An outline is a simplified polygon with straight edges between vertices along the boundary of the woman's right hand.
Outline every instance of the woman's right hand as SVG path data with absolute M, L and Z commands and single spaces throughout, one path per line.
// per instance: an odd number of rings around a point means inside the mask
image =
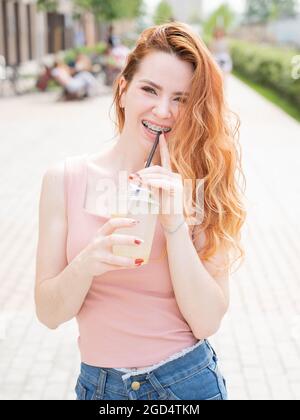
M 144 261 L 140 259 L 138 260 L 131 258 L 115 256 L 112 251 L 112 245 L 124 245 L 139 246 L 138 241 L 143 242 L 141 238 L 134 236 L 119 234 L 114 234 L 114 230 L 121 228 L 128 228 L 136 226 L 138 222 L 133 219 L 127 218 L 111 218 L 100 228 L 90 244 L 81 252 L 80 257 L 85 270 L 92 276 L 98 276 L 106 272 L 123 269 L 131 269 L 135 267 L 139 267 Z

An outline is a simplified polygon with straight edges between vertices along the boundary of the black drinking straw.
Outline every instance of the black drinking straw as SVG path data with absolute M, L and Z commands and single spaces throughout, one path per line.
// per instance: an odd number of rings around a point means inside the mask
M 146 163 L 145 168 L 148 168 L 151 164 L 154 154 L 158 145 L 160 136 L 162 132 L 158 132 L 156 138 L 155 142 L 152 148 Z
M 162 133 L 160 130 L 157 134 L 156 139 L 150 153 L 146 162 L 145 167 L 146 168 L 150 167 L 152 160 L 156 150 L 159 143 L 159 140 L 160 136 Z M 137 189 L 135 193 L 136 196 L 139 193 L 140 189 Z M 142 183 L 140 181 L 139 187 L 140 187 Z

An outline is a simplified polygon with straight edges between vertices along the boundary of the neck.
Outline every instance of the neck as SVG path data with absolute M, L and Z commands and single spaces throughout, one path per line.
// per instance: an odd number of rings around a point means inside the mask
M 148 150 L 143 148 L 142 145 L 137 142 L 133 144 L 132 139 L 127 137 L 125 133 L 122 133 L 118 138 L 116 142 L 112 147 L 111 154 L 115 163 L 117 170 L 124 170 L 128 172 L 128 174 L 137 172 L 145 167 L 145 163 L 150 153 L 151 149 L 151 143 Z M 154 155 L 152 160 L 151 165 L 155 165 L 160 164 L 159 147 L 158 147 Z

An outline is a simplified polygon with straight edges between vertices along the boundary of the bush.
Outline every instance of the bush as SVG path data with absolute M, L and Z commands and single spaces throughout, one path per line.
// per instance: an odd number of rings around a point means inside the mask
M 105 50 L 107 46 L 108 45 L 104 42 L 100 42 L 94 46 L 84 46 L 71 49 L 67 50 L 64 55 L 64 60 L 67 64 L 71 62 L 75 61 L 77 53 L 82 53 L 90 57 L 91 58 L 96 55 L 98 56 L 102 54 Z
M 300 53 L 296 51 L 283 49 L 270 46 L 260 45 L 238 40 L 230 40 L 230 47 L 234 68 L 238 73 L 252 81 L 271 88 L 294 104 L 300 107 L 300 78 L 296 80 L 292 78 L 292 58 Z

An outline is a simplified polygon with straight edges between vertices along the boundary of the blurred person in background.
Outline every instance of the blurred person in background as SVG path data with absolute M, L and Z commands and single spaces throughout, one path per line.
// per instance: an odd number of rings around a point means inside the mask
M 229 307 L 229 277 L 231 265 L 244 254 L 240 242 L 240 231 L 246 217 L 235 171 L 241 171 L 237 127 L 231 123 L 224 95 L 222 76 L 207 47 L 187 25 L 178 21 L 148 28 L 141 34 L 114 84 L 114 101 L 117 131 L 115 142 L 97 153 L 67 157 L 47 170 L 43 179 L 40 199 L 39 236 L 37 249 L 35 299 L 38 319 L 51 330 L 74 318 L 78 321 L 80 337 L 78 341 L 81 357 L 81 369 L 75 388 L 77 400 L 227 400 L 225 380 L 219 368 L 217 355 L 208 339 L 219 330 L 223 318 Z M 85 210 L 88 180 L 95 173 L 97 181 L 118 182 L 120 170 L 133 182 L 150 187 L 161 194 L 162 210 L 176 196 L 182 198 L 183 184 L 186 180 L 193 181 L 193 209 L 201 207 L 204 217 L 198 224 L 188 222 L 191 208 L 159 213 L 149 262 L 145 265 L 143 260 L 113 255 L 113 245 L 140 246 L 144 238 L 129 233 L 136 221 L 130 218 L 112 217 L 111 212 L 95 215 Z M 159 132 L 159 144 L 150 167 L 145 168 L 145 162 Z M 205 179 L 204 210 L 197 193 L 196 181 Z M 104 200 L 115 199 L 115 188 L 108 188 Z M 119 228 L 127 228 L 127 234 L 116 233 Z
M 215 27 L 213 34 L 213 38 L 209 46 L 209 48 L 222 71 L 226 81 L 226 77 L 232 70 L 232 60 L 230 54 L 229 45 L 226 36 L 225 30 L 220 27 Z
M 48 84 L 52 77 L 51 73 L 52 67 L 46 64 L 42 64 L 42 70 L 39 75 L 37 79 L 36 84 L 37 89 L 43 92 L 47 90 Z
M 96 79 L 91 72 L 92 70 L 92 64 L 90 59 L 85 54 L 79 53 L 74 61 L 69 61 L 67 65 L 62 59 L 56 59 L 53 66 L 43 64 L 43 68 L 36 82 L 36 87 L 41 91 L 47 90 L 48 84 L 51 79 L 55 80 L 63 89 L 63 94 L 62 99 L 79 99 L 97 94 L 99 89 L 99 85 Z
M 105 76 L 105 85 L 112 86 L 114 81 L 119 73 L 123 68 L 125 66 L 126 60 L 130 51 L 130 49 L 124 45 L 118 40 L 113 48 L 109 45 L 108 45 L 103 58 L 103 68 Z
M 89 60 L 84 55 L 80 54 L 77 58 L 75 62 L 74 66 L 70 67 L 62 61 L 56 61 L 51 71 L 51 76 L 59 85 L 63 87 L 64 91 L 64 95 L 66 99 L 80 99 L 85 97 L 89 97 L 93 96 L 97 94 L 99 90 L 99 85 L 95 77 L 91 74 L 89 70 L 91 66 Z
M 75 74 L 81 72 L 85 71 L 86 72 L 92 73 L 92 62 L 90 58 L 85 54 L 81 53 L 78 53 L 76 57 L 74 68 L 75 72 Z
M 110 24 L 108 30 L 106 42 L 109 47 L 112 48 L 116 45 L 116 38 L 114 34 L 114 28 L 113 24 Z

